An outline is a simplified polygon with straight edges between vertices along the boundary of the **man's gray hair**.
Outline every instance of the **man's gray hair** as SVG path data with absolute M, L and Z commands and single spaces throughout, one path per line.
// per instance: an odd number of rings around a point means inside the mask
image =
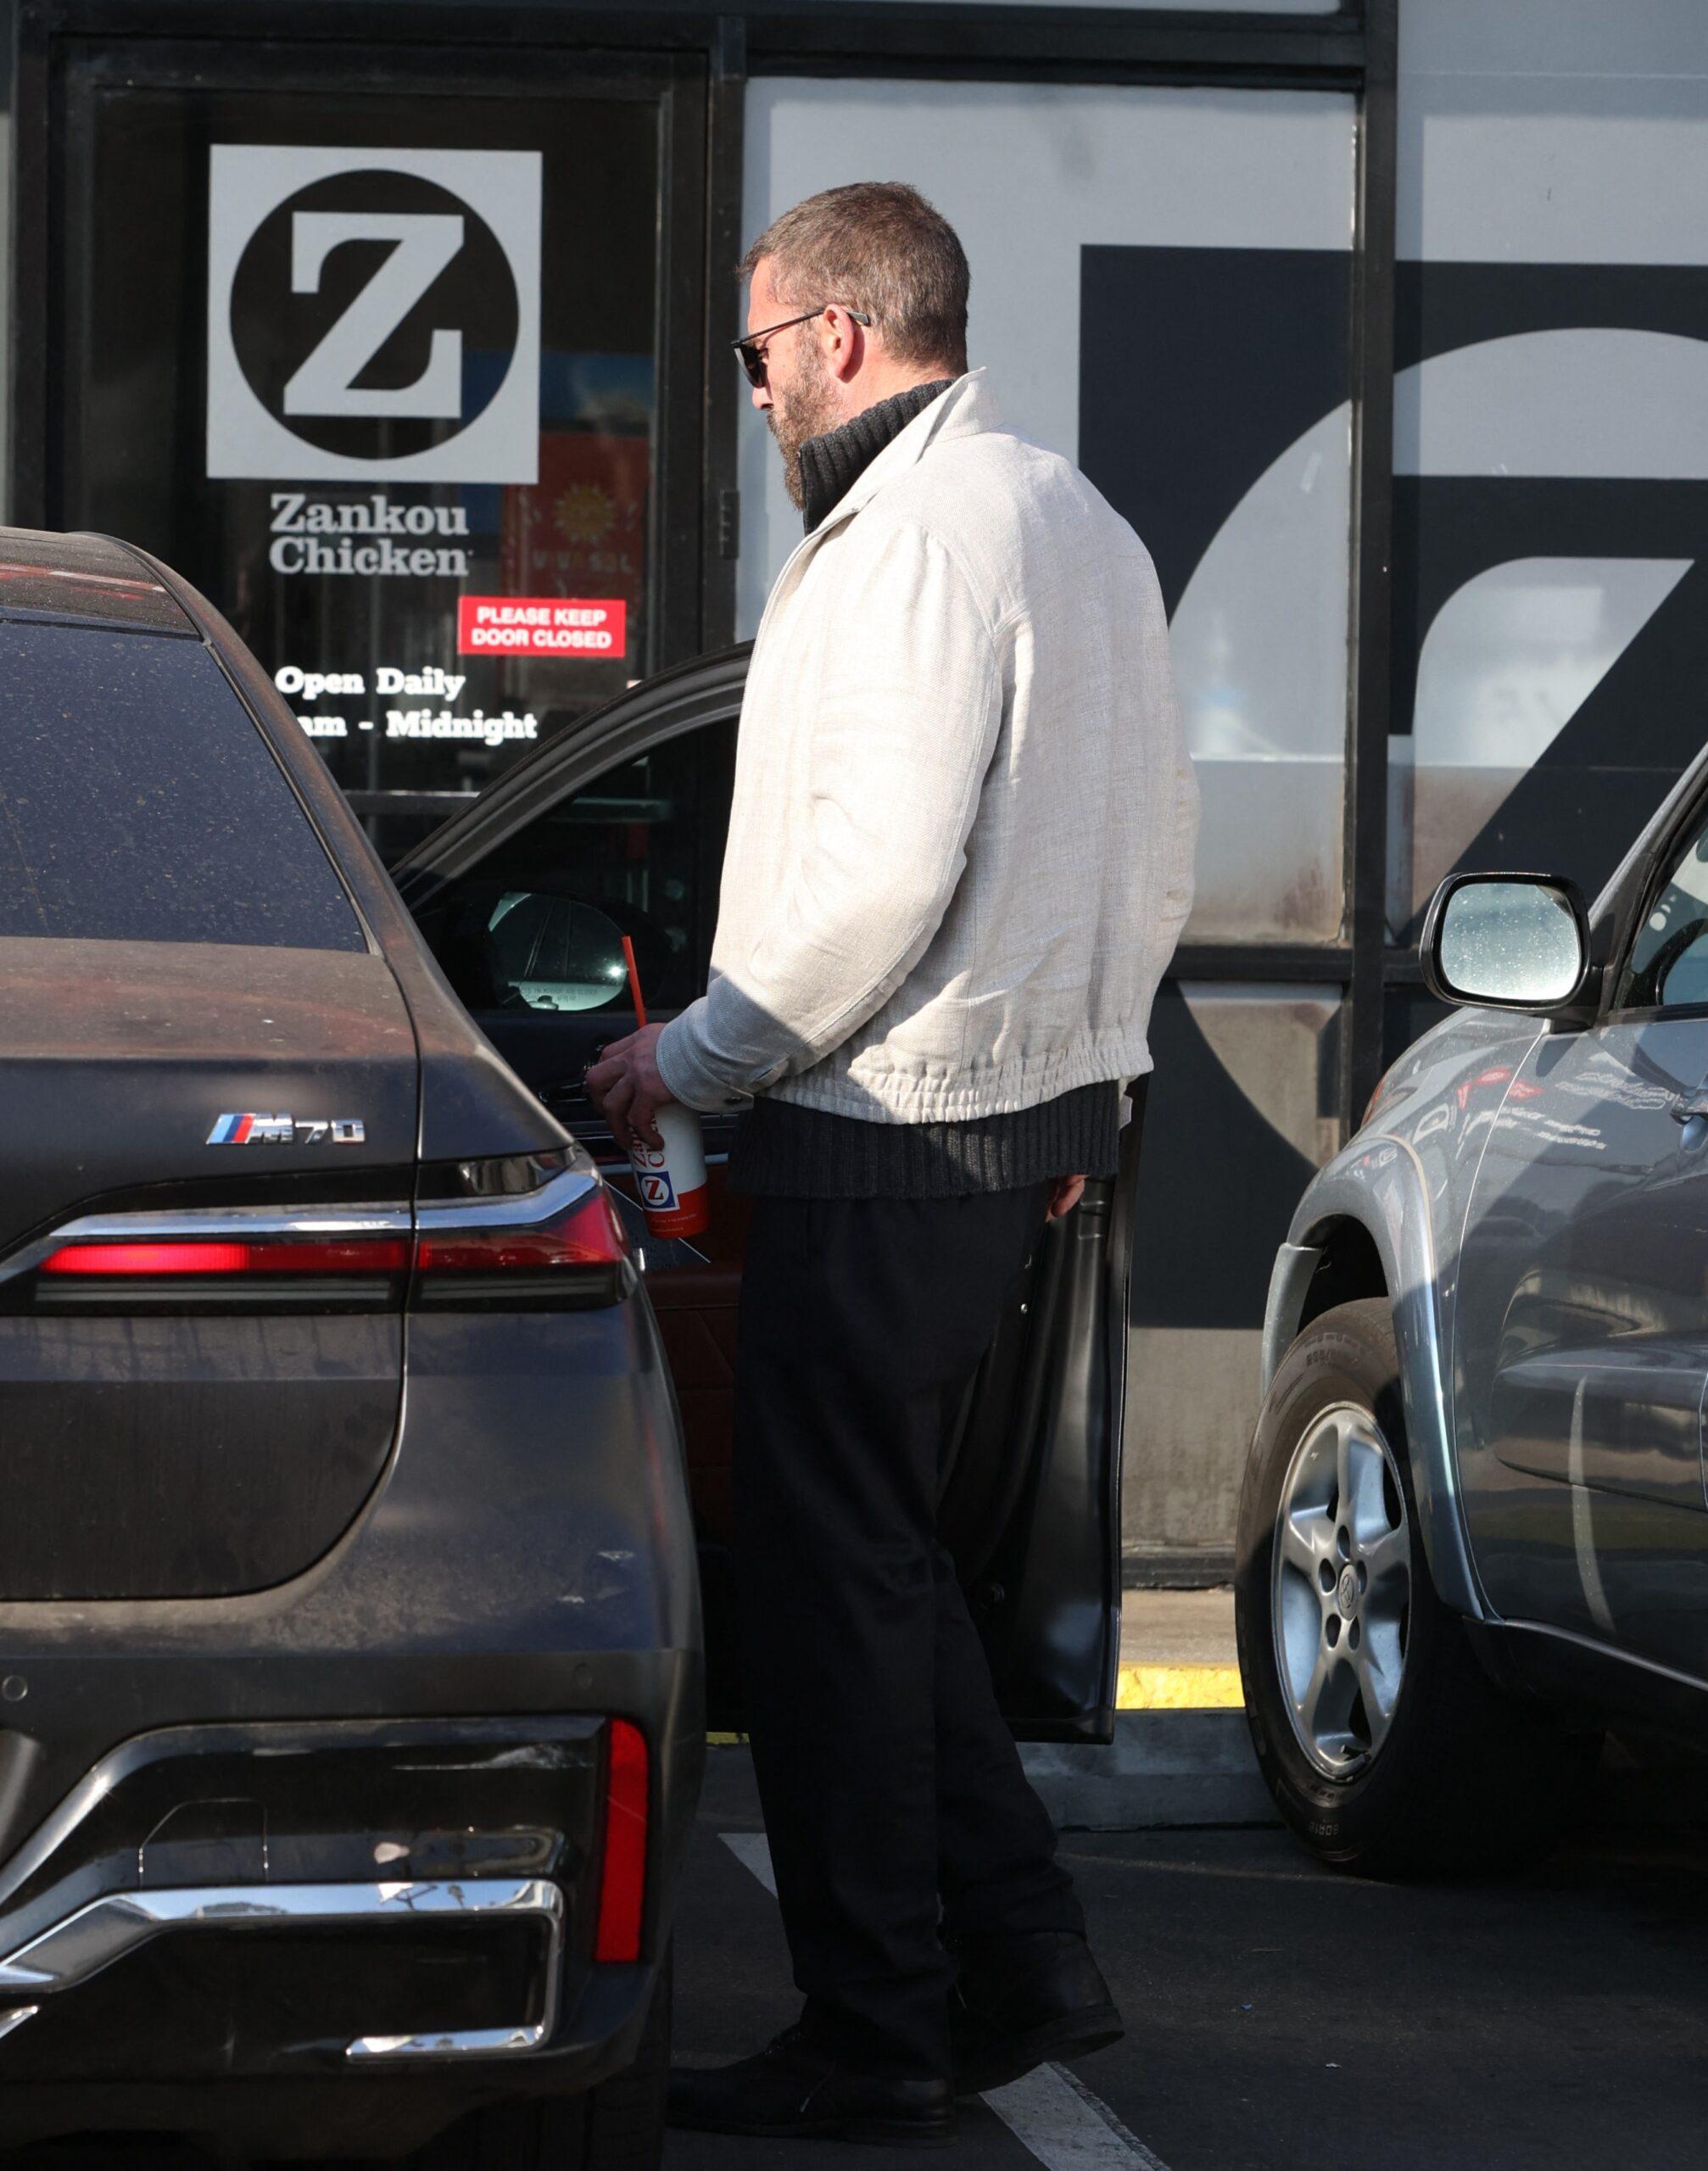
M 750 247 L 739 269 L 743 280 L 750 280 L 761 260 L 769 260 L 779 299 L 803 310 L 835 303 L 870 314 L 890 356 L 901 362 L 965 372 L 969 269 L 954 229 L 917 190 L 906 183 L 869 181 L 834 187 L 809 198 L 778 218 Z

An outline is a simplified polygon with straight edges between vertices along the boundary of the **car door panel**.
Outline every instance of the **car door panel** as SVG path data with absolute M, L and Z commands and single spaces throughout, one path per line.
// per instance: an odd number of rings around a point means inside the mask
M 1502 1460 L 1543 1477 L 1694 1510 L 1704 1505 L 1700 1445 L 1703 1353 L 1700 1342 L 1634 1334 L 1628 1349 L 1591 1342 L 1562 1345 L 1546 1354 L 1504 1367 L 1496 1380 L 1493 1416 Z
M 1116 1178 L 1089 1184 L 1075 1213 L 1041 1230 L 1028 1284 L 1015 1314 L 1004 1321 L 982 1370 L 942 1504 L 941 1526 L 990 1656 L 999 1699 L 1015 1730 L 1031 1738 L 1107 1739 L 1112 1736 L 1119 1655 L 1120 1577 L 1119 1510 L 1131 1231 L 1148 1080 L 1135 1081 Z
M 1708 1528 L 1702 1475 L 1702 1408 L 1708 1364 L 1708 1151 L 1677 1115 L 1708 1071 L 1708 1019 L 1649 1017 L 1542 1036 L 1520 1069 L 1494 1124 L 1472 1194 L 1460 1264 L 1456 1353 L 1462 1437 L 1491 1449 L 1498 1465 L 1479 1510 L 1478 1558 L 1488 1593 L 1499 1611 L 1595 1636 L 1664 1663 L 1708 1673 Z

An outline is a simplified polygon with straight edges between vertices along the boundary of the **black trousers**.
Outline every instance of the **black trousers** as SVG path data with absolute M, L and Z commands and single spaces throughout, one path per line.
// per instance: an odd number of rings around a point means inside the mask
M 996 1705 L 985 1654 L 935 1525 L 946 1449 L 963 1398 L 1045 1219 L 1046 1186 L 940 1199 L 756 1199 L 744 1272 L 737 1370 L 734 1463 L 735 1565 L 742 1605 L 744 1682 L 755 1761 L 780 1900 L 808 2034 L 879 2070 L 946 2073 L 950 1968 L 940 1934 L 1084 1928 L 1069 1878 L 1054 1861 L 1054 1834 Z

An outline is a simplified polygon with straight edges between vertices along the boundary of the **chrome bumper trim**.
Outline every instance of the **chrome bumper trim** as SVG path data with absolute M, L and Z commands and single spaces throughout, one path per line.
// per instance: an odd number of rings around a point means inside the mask
M 536 1917 L 547 1927 L 548 1948 L 543 2009 L 537 2019 L 510 2028 L 471 2029 L 427 2035 L 360 2037 L 345 2047 L 350 2059 L 525 2052 L 548 2041 L 556 2019 L 566 1908 L 561 1889 L 546 1879 L 476 1878 L 451 1881 L 189 1887 L 126 1891 L 93 1900 L 0 1958 L 0 1990 L 53 1994 L 75 1986 L 122 1956 L 162 1934 L 176 1931 L 358 1923 L 383 1924 L 425 1917 L 481 1918 L 498 1915 Z M 0 2013 L 0 2037 L 11 2031 L 40 2009 L 34 2005 Z
M 550 2031 L 544 2021 L 513 2029 L 470 2029 L 427 2036 L 379 2035 L 359 2038 L 347 2045 L 345 2056 L 351 2059 L 394 2059 L 399 2057 L 522 2053 L 539 2048 Z
M 556 1219 L 586 1195 L 598 1189 L 603 1179 L 588 1168 L 570 1168 L 557 1174 L 537 1190 L 525 1193 L 483 1195 L 465 1201 L 436 1202 L 418 1206 L 416 1224 L 421 1233 L 462 1231 L 484 1227 L 504 1229 L 531 1227 Z
M 302 1207 L 228 1207 L 97 1214 L 74 1219 L 0 1259 L 0 1281 L 11 1281 L 34 1270 L 58 1248 L 92 1242 L 241 1241 L 267 1237 L 343 1239 L 473 1229 L 531 1227 L 559 1217 L 604 1180 L 590 1166 L 562 1170 L 534 1191 L 422 1205 L 413 1218 L 407 1204 L 382 1202 Z

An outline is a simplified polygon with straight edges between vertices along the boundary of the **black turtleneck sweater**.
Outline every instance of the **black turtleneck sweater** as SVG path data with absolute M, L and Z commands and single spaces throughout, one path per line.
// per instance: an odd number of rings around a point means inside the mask
M 914 386 L 878 403 L 836 428 L 802 444 L 799 457 L 804 527 L 809 534 L 819 526 L 873 460 L 912 420 L 933 403 L 955 380 L 946 378 Z
M 1023 1111 L 961 1121 L 887 1124 L 844 1116 L 760 1095 L 736 1127 L 729 1175 L 734 1188 L 752 1195 L 831 1198 L 948 1197 L 1019 1188 L 1064 1175 L 1112 1175 L 1117 1165 L 1120 1088 L 1114 1082 L 1083 1087 Z M 947 378 L 908 388 L 801 446 L 800 458 L 805 526 L 812 533 L 837 505 L 874 457 L 953 382 Z

